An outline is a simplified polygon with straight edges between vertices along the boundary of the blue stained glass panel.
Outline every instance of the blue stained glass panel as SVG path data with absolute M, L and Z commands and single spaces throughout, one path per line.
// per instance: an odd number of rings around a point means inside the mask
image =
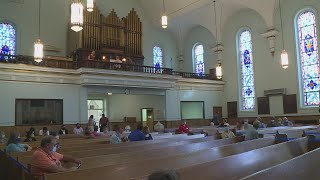
M 162 49 L 160 47 L 156 46 L 153 48 L 153 53 L 154 67 L 161 69 L 160 68 L 162 67 L 163 63 L 163 56 Z
M 241 96 L 242 102 L 241 109 L 244 110 L 254 110 L 255 108 L 255 95 L 254 74 L 253 64 L 252 47 L 252 40 L 250 31 L 246 30 L 240 34 L 239 39 L 239 59 L 241 67 L 241 92 L 242 98 Z
M 0 23 L 0 54 L 15 55 L 16 49 L 16 31 L 12 25 L 8 23 Z M 4 57 L 2 56 L 0 56 L 0 59 L 4 59 Z
M 204 66 L 204 52 L 203 45 L 199 44 L 194 47 L 194 53 L 193 51 L 194 56 L 195 70 L 197 74 L 201 75 L 205 73 Z
M 319 86 L 319 77 L 320 69 L 319 71 L 318 49 L 318 45 L 316 21 L 315 14 L 311 11 L 305 11 L 298 16 L 297 21 L 297 26 L 296 28 L 298 36 L 299 55 L 300 61 L 302 85 L 303 90 L 304 104 L 306 106 L 318 106 L 320 101 L 319 96 L 320 89 Z

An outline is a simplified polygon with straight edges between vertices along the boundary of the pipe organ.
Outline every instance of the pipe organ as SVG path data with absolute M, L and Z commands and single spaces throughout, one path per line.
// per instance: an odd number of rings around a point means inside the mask
M 69 30 L 68 52 L 71 53 L 76 54 L 76 60 L 88 60 L 88 57 L 94 50 L 96 54 L 95 60 L 111 61 L 117 58 L 126 58 L 130 64 L 143 65 L 144 56 L 142 50 L 142 23 L 139 18 L 137 12 L 133 9 L 129 12 L 127 16 L 120 19 L 113 9 L 107 17 L 103 16 L 95 4 L 93 12 L 84 11 L 84 19 L 83 30 L 78 33 Z

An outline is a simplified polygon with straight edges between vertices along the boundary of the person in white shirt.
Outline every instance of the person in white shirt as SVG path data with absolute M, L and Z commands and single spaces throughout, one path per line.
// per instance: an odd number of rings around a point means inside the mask
M 39 131 L 39 136 L 43 136 L 50 135 L 50 133 L 47 127 L 42 127 L 44 128 Z
M 74 134 L 81 135 L 84 133 L 83 129 L 79 123 L 77 123 L 75 128 L 73 130 Z
M 117 125 L 114 125 L 113 130 L 116 132 L 111 136 L 110 140 L 110 144 L 117 144 L 128 141 L 129 140 L 125 137 L 122 137 L 123 130 L 124 129 Z

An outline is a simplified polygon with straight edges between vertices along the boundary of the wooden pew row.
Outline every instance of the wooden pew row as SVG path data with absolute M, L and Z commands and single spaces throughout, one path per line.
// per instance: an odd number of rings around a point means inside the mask
M 256 179 L 262 180 L 277 179 L 286 180 L 290 180 L 313 179 L 319 179 L 319 172 L 318 167 L 320 167 L 320 163 L 319 159 L 320 155 L 320 148 L 317 149 L 287 161 L 283 163 L 266 169 L 258 172 L 246 177 L 242 178 L 242 180 L 258 180 Z
M 238 138 L 227 139 L 223 139 L 217 140 L 213 138 L 209 138 L 209 141 L 194 143 L 183 145 L 164 147 L 158 149 L 152 150 L 148 150 L 144 151 L 144 150 L 136 152 L 131 152 L 115 154 L 102 156 L 97 156 L 85 158 L 81 159 L 83 163 L 81 170 L 90 168 L 94 168 L 118 164 L 140 161 L 150 159 L 176 156 L 181 154 L 190 153 L 210 148 L 220 146 L 226 145 L 238 142 L 243 140 L 243 138 L 237 137 Z
M 140 179 L 148 175 L 154 171 L 160 169 L 167 169 L 180 168 L 198 164 L 203 161 L 205 162 L 231 155 L 244 152 L 253 149 L 270 145 L 274 143 L 274 138 L 267 138 L 265 139 L 261 139 L 250 142 L 244 142 L 215 147 L 208 149 L 190 153 L 188 154 L 181 154 L 177 156 L 173 156 L 158 158 L 156 157 L 152 159 L 141 161 L 140 160 L 135 162 L 115 165 L 98 168 L 81 170 L 73 172 L 50 174 L 46 175 L 46 180 L 52 180 L 58 178 L 62 180 L 70 179 L 70 177 L 76 178 L 79 180 L 83 180 L 89 177 L 85 177 L 89 173 L 91 178 L 96 178 L 103 177 L 106 179 L 111 179 L 115 180 L 119 179 L 133 179 L 135 178 Z
M 181 136 L 180 139 L 178 138 L 171 139 L 167 141 L 159 141 L 159 143 L 150 144 L 148 141 L 143 141 L 137 145 L 136 146 L 133 142 L 131 147 L 130 144 L 132 143 L 125 143 L 123 144 L 128 144 L 129 146 L 117 147 L 109 146 L 105 148 L 94 149 L 88 150 L 83 150 L 79 149 L 76 151 L 69 152 L 65 153 L 62 154 L 66 155 L 70 155 L 74 157 L 81 158 L 97 156 L 105 155 L 110 154 L 116 154 L 121 153 L 132 152 L 141 151 L 141 149 L 146 150 L 151 150 L 158 149 L 162 147 L 166 147 L 173 146 L 188 144 L 198 142 L 202 142 L 209 141 L 212 139 L 198 135 L 194 135 L 192 136 Z M 17 157 L 18 160 L 25 165 L 30 164 L 31 162 L 32 154 L 27 154 L 31 156 L 21 156 Z M 145 142 L 145 144 L 142 143 Z
M 203 179 L 201 180 L 212 179 L 219 180 L 226 179 L 230 180 L 242 178 L 254 173 L 273 166 L 281 163 L 308 152 L 308 138 L 300 138 L 298 139 L 274 145 L 259 149 L 254 150 L 231 156 L 214 161 L 198 165 L 185 168 L 179 170 L 182 179 L 186 180 L 197 179 Z M 224 169 L 228 172 L 226 173 L 222 173 L 221 170 Z

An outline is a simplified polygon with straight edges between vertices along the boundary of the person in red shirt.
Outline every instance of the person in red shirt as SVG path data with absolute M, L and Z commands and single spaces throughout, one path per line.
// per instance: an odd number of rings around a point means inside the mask
M 58 143 L 56 138 L 53 136 L 47 136 L 42 139 L 41 143 L 41 147 L 39 148 L 34 152 L 32 156 L 31 169 L 31 173 L 32 175 L 41 179 L 44 175 L 48 173 L 52 173 L 63 172 L 78 169 L 81 165 L 81 161 L 78 159 L 74 158 L 70 156 L 64 155 L 61 154 L 56 152 L 57 147 Z M 62 166 L 61 161 L 75 163 L 75 166 L 72 167 L 68 169 Z
M 102 118 L 101 116 L 99 123 L 100 132 L 104 132 L 103 131 L 105 128 L 105 126 L 108 130 L 109 128 L 108 129 L 109 125 L 109 121 L 107 117 L 105 117 L 105 114 L 102 114 Z
M 179 131 L 182 133 L 189 133 L 189 129 L 188 124 L 187 126 L 185 119 L 181 125 L 180 124 Z

